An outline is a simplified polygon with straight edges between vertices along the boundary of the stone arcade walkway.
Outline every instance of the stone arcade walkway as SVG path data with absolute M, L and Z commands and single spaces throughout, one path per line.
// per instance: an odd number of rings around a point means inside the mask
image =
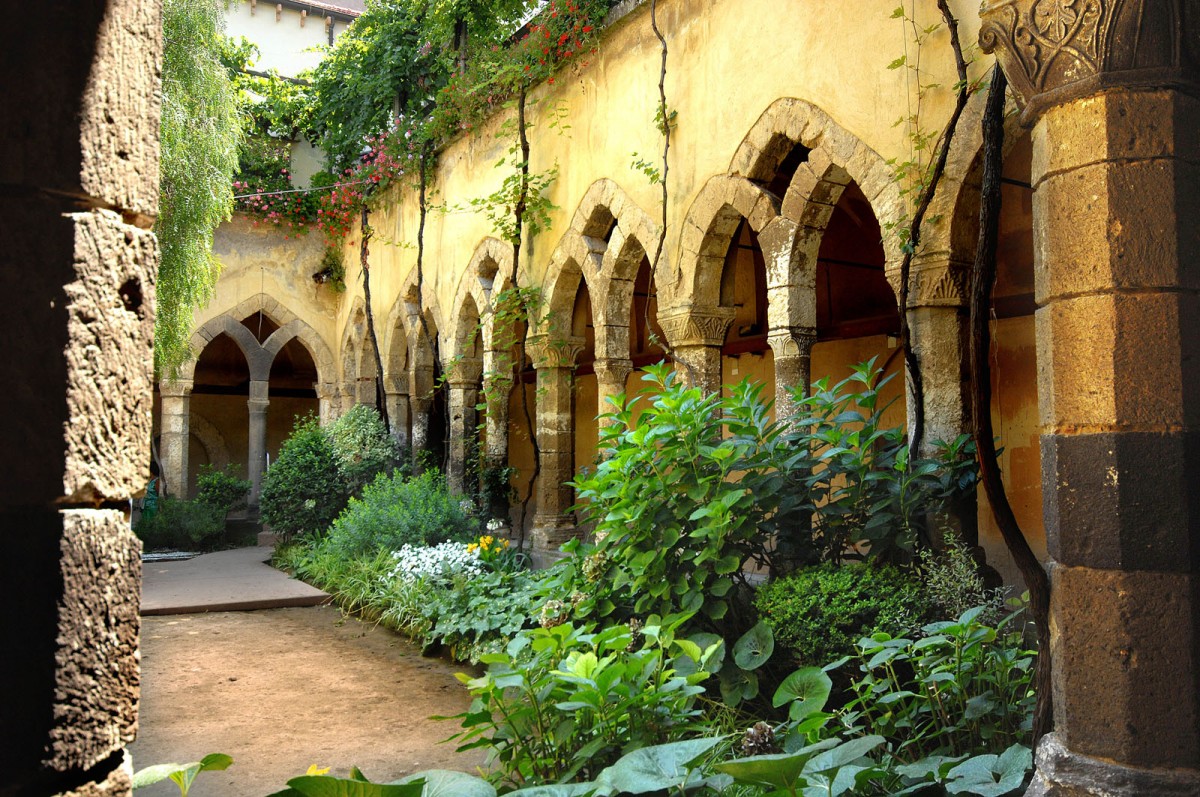
M 186 562 L 146 563 L 142 631 L 142 693 L 138 739 L 130 748 L 137 769 L 156 763 L 194 761 L 211 752 L 227 752 L 236 762 L 227 772 L 203 773 L 192 790 L 193 797 L 253 797 L 274 792 L 313 763 L 344 775 L 355 764 L 374 780 L 391 780 L 420 769 L 447 768 L 472 771 L 483 761 L 480 754 L 456 754 L 453 745 L 439 743 L 457 730 L 457 723 L 430 721 L 430 715 L 453 715 L 468 707 L 469 697 L 453 675 L 464 666 L 421 657 L 419 649 L 389 630 L 342 617 L 336 606 L 320 605 L 240 611 L 209 611 L 199 607 L 270 605 L 271 599 L 297 601 L 300 587 L 312 589 L 263 564 L 271 549 L 245 549 L 204 556 Z M 137 792 L 139 797 L 170 797 L 179 791 L 168 781 Z M 311 603 L 329 597 L 314 590 L 305 597 Z

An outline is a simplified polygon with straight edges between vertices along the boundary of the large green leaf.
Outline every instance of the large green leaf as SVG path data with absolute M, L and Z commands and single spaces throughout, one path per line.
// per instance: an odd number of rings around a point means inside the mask
M 290 789 L 306 797 L 423 797 L 424 779 L 404 784 L 378 784 L 352 779 L 345 779 L 325 775 L 305 776 L 289 779 L 288 784 Z
M 186 764 L 169 763 L 147 767 L 137 772 L 133 778 L 133 789 L 145 787 L 169 778 L 177 784 L 183 797 L 187 796 L 193 783 L 200 772 L 226 770 L 234 761 L 227 754 L 215 753 L 206 756 L 199 761 Z
M 854 762 L 866 755 L 877 747 L 885 743 L 883 736 L 871 735 L 843 742 L 828 750 L 820 752 L 809 761 L 807 769 L 814 772 L 825 772 L 838 769 Z
M 981 797 L 1000 797 L 1014 793 L 1023 786 L 1027 772 L 1032 766 L 1032 751 L 1023 745 L 1016 744 L 1011 746 L 1000 755 L 981 755 L 970 758 L 950 770 L 945 786 L 948 793 L 977 795 Z
M 723 737 L 711 737 L 664 744 L 639 749 L 627 754 L 600 773 L 596 780 L 597 793 L 601 795 L 638 794 L 676 789 L 684 784 L 690 776 L 698 778 L 700 774 L 694 771 L 695 762 L 721 741 Z
M 792 703 L 790 710 L 791 720 L 798 720 L 823 709 L 832 689 L 832 681 L 822 669 L 817 667 L 807 667 L 796 671 L 787 677 L 777 690 L 772 701 L 774 707 L 778 708 L 788 703 Z
M 720 671 L 719 675 L 721 692 L 723 701 L 732 708 L 740 704 L 743 700 L 752 699 L 758 695 L 759 689 L 759 683 L 756 673 L 741 668 L 732 662 L 727 661 Z
M 419 782 L 424 784 L 420 797 L 496 797 L 497 790 L 487 782 L 475 776 L 458 771 L 448 770 L 427 770 L 404 777 L 392 783 L 399 785 L 405 785 Z
M 735 643 L 733 651 L 734 659 L 738 666 L 745 670 L 754 670 L 766 663 L 774 649 L 774 636 L 770 626 L 763 621 L 759 621 L 755 626 L 748 631 Z
M 793 754 L 778 754 L 749 757 L 716 765 L 715 770 L 729 775 L 739 782 L 758 785 L 778 789 L 793 789 L 812 753 L 801 751 Z
M 595 793 L 596 784 L 590 783 L 578 783 L 576 784 L 558 784 L 530 787 L 508 792 L 506 797 L 589 797 Z

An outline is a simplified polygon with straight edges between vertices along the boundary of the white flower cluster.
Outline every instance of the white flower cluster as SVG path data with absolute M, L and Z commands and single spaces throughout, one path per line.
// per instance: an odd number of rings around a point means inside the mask
M 460 574 L 469 575 L 479 575 L 483 570 L 479 562 L 477 549 L 469 549 L 467 544 L 447 541 L 431 547 L 406 545 L 391 555 L 397 564 L 390 574 L 391 578 L 411 582 L 421 579 L 448 579 Z

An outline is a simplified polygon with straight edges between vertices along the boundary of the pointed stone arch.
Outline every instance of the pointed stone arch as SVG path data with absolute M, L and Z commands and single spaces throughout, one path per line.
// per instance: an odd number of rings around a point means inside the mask
M 815 105 L 799 98 L 781 98 L 772 103 L 763 113 L 740 144 L 730 164 L 729 173 L 762 184 L 770 181 L 795 145 L 801 145 L 808 149 L 807 157 L 792 177 L 781 207 L 781 214 L 802 228 L 822 229 L 845 187 L 852 179 L 863 192 L 882 227 L 900 221 L 904 208 L 902 198 L 889 166 L 877 152 Z M 889 235 L 884 247 L 889 266 L 898 266 L 902 255 L 899 238 Z
M 212 339 L 223 333 L 229 334 L 247 356 L 247 362 L 251 367 L 252 378 L 267 379 L 275 356 L 281 348 L 294 338 L 299 339 L 312 358 L 317 368 L 319 382 L 324 383 L 335 380 L 337 371 L 333 354 L 328 345 L 314 329 L 294 312 L 273 297 L 260 293 L 245 300 L 212 318 L 193 333 L 190 346 L 199 353 Z M 261 311 L 279 327 L 261 344 L 239 320 Z M 196 361 L 194 357 L 182 369 L 180 379 L 193 380 Z
M 486 237 L 476 247 L 463 279 L 475 279 L 483 293 L 489 300 L 497 292 L 511 282 L 513 251 L 511 245 L 493 237 Z M 480 303 L 481 310 L 487 303 Z
M 679 270 L 680 275 L 671 306 L 675 308 L 687 305 L 712 309 L 719 305 L 720 279 L 727 252 L 737 229 L 743 218 L 760 237 L 780 216 L 780 200 L 765 189 L 746 178 L 733 175 L 717 175 L 707 181 L 689 207 L 680 241 Z M 777 281 L 787 278 L 785 274 L 777 276 Z M 768 273 L 772 263 L 768 258 Z
M 566 285 L 573 280 L 572 262 L 586 282 L 593 309 L 593 324 L 596 331 L 596 357 L 602 360 L 628 358 L 628 335 L 634 282 L 640 263 L 658 247 L 663 229 L 613 180 L 604 177 L 589 186 L 572 217 L 570 228 L 561 240 L 553 258 L 547 288 L 548 307 L 551 314 L 565 312 L 565 318 L 569 318 L 577 284 Z M 666 284 L 667 261 L 663 259 L 659 265 L 659 273 L 653 275 L 656 285 Z

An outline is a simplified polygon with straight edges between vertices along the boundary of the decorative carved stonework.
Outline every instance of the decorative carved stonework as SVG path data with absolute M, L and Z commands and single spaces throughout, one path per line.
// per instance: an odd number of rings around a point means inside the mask
M 160 382 L 160 395 L 165 398 L 170 397 L 185 398 L 189 396 L 193 389 L 193 382 L 190 380 L 167 380 L 165 379 Z
M 585 343 L 584 339 L 574 336 L 565 338 L 543 334 L 529 336 L 528 350 L 536 369 L 555 368 L 574 368 L 579 353 L 583 350 Z
M 956 263 L 942 264 L 914 271 L 910 277 L 911 281 L 908 308 L 936 306 L 964 306 L 969 302 L 971 273 L 968 266 Z
M 1200 23 L 1193 0 L 985 0 L 979 39 L 983 52 L 995 52 L 1024 110 L 1027 121 L 1050 106 L 1116 86 L 1160 86 L 1195 83 L 1200 42 Z
M 623 391 L 628 377 L 633 369 L 632 362 L 628 359 L 602 359 L 594 361 L 594 369 L 599 385 L 618 385 Z
M 719 307 L 705 310 L 689 309 L 665 315 L 660 315 L 659 322 L 670 344 L 674 347 L 699 345 L 710 346 L 719 346 L 723 345 L 729 327 L 735 315 L 734 308 Z
M 815 329 L 798 327 L 781 330 L 773 331 L 768 335 L 768 344 L 772 350 L 774 359 L 778 361 L 783 359 L 805 357 L 811 356 L 811 351 L 817 340 L 817 333 Z
M 482 377 L 482 360 L 475 358 L 456 358 L 446 365 L 446 381 L 452 387 L 466 388 L 477 387 Z

